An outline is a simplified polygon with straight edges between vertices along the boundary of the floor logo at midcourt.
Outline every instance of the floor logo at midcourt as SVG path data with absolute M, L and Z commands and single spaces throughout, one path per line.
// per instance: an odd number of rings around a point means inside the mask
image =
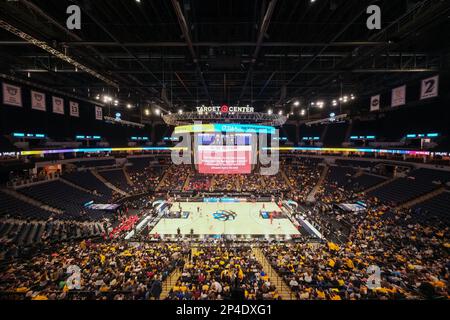
M 226 221 L 235 220 L 235 219 L 237 215 L 234 211 L 228 210 L 219 210 L 213 213 L 214 220 L 215 219 L 222 221 Z

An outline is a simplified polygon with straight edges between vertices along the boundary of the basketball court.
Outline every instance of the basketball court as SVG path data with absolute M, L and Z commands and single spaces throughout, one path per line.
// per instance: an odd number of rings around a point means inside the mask
M 161 235 L 175 235 L 179 227 L 181 234 L 190 234 L 192 229 L 194 235 L 241 235 L 245 234 L 254 235 L 296 235 L 300 234 L 296 228 L 288 218 L 277 218 L 272 220 L 268 218 L 264 219 L 260 213 L 262 212 L 281 211 L 275 203 L 268 202 L 248 203 L 225 203 L 221 202 L 217 203 L 193 202 L 174 202 L 170 210 L 171 212 L 180 210 L 189 213 L 188 218 L 162 218 L 150 233 L 157 233 Z

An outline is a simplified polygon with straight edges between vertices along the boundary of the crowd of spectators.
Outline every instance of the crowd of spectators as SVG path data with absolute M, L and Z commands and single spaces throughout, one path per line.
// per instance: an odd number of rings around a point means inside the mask
M 290 186 L 292 191 L 288 192 L 287 196 L 291 199 L 298 202 L 306 202 L 307 197 L 319 180 L 321 173 L 321 167 L 319 167 L 317 161 L 313 161 L 306 159 L 303 161 L 299 161 L 287 163 L 283 166 L 285 173 L 288 178 Z
M 188 184 L 184 189 L 184 191 L 213 191 L 214 179 L 214 175 L 203 174 L 195 173 L 196 174 L 192 174 L 189 178 Z
M 279 193 L 301 204 L 293 218 L 303 217 L 320 231 L 327 241 L 312 243 L 304 241 L 260 246 L 273 267 L 289 286 L 298 299 L 340 300 L 383 299 L 449 299 L 449 226 L 438 219 L 418 222 L 413 210 L 393 208 L 359 193 L 357 199 L 366 203 L 368 209 L 361 212 L 347 212 L 337 209 L 334 204 L 353 199 L 355 195 L 352 190 L 326 178 L 316 194 L 317 203 L 303 206 L 307 196 L 319 180 L 322 170 L 318 160 L 298 160 L 283 163 L 281 172 L 275 176 L 251 175 L 197 175 L 191 166 L 169 166 L 164 173 L 150 167 L 130 174 L 135 194 L 158 187 L 162 191 L 239 191 L 255 193 Z M 173 300 L 280 299 L 278 292 L 249 247 L 221 245 L 201 246 L 192 250 L 179 244 L 156 243 L 150 244 L 120 242 L 116 236 L 131 229 L 138 221 L 138 216 L 123 214 L 116 227 L 104 221 L 109 234 L 101 244 L 85 240 L 75 243 L 70 235 L 92 236 L 93 224 L 70 221 L 59 222 L 50 217 L 51 228 L 42 232 L 42 250 L 27 260 L 21 260 L 17 253 L 10 255 L 14 259 L 0 273 L 0 292 L 9 298 L 28 299 L 139 299 L 161 298 L 163 280 L 178 267 L 182 275 L 166 297 Z M 81 289 L 69 289 L 67 269 L 72 265 L 81 267 Z M 155 195 L 124 201 L 124 208 L 150 208 Z M 380 270 L 379 282 L 372 289 L 368 269 L 371 265 Z M 54 238 L 68 242 L 55 244 Z M 17 248 L 9 242 L 2 244 Z
M 332 242 L 313 245 L 305 243 L 299 244 L 286 244 L 269 246 L 263 249 L 271 263 L 300 299 L 328 299 L 335 300 L 348 299 L 352 300 L 367 299 L 448 299 L 449 259 L 449 227 L 440 225 L 422 225 L 415 222 L 409 210 L 392 211 L 386 206 L 372 206 L 365 214 L 346 216 L 354 225 L 346 242 L 339 245 Z M 372 265 L 381 271 L 378 284 L 375 280 L 375 288 L 371 288 L 368 269 Z
M 238 179 L 237 179 L 236 175 L 223 175 L 219 176 L 215 177 L 214 181 L 213 190 L 218 191 L 223 191 L 234 192 L 239 189 L 238 185 L 239 185 Z
M 182 247 L 175 244 L 136 244 L 115 242 L 97 243 L 86 241 L 71 244 L 68 243 L 49 247 L 25 261 L 18 260 L 8 265 L 0 274 L 0 290 L 2 298 L 15 299 L 46 300 L 102 300 L 109 299 L 120 300 L 129 299 L 133 300 L 158 299 L 162 291 L 162 283 L 165 279 L 177 266 L 182 260 Z M 79 270 L 79 276 L 72 274 L 73 270 Z
M 128 173 L 132 183 L 131 190 L 126 190 L 133 194 L 138 194 L 147 192 L 155 190 L 158 185 L 163 174 L 163 171 L 161 167 L 148 166 L 141 170 L 129 170 Z
M 187 165 L 171 165 L 165 172 L 161 182 L 159 186 L 159 190 L 164 191 L 182 191 L 187 178 L 194 172 L 191 166 Z
M 209 247 L 202 247 L 196 250 L 193 250 L 192 261 L 188 261 L 183 267 L 181 276 L 174 287 L 170 290 L 168 299 L 177 300 L 225 300 L 232 299 L 263 300 L 272 300 L 280 298 L 277 290 L 263 270 L 261 265 L 252 253 L 251 248 L 242 246 L 237 247 L 216 245 Z

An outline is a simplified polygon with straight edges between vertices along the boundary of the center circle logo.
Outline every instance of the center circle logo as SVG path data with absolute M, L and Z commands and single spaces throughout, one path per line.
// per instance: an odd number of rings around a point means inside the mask
M 227 105 L 222 105 L 221 107 L 221 111 L 222 113 L 226 113 L 230 110 L 229 109 Z
M 213 213 L 214 220 L 215 219 L 216 219 L 220 221 L 226 221 L 235 220 L 235 219 L 237 215 L 235 212 L 228 210 L 219 210 Z

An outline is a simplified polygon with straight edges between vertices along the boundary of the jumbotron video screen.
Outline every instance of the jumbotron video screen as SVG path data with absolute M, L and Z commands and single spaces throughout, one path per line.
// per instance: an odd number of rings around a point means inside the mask
M 208 174 L 247 174 L 251 173 L 252 167 L 251 163 L 252 159 L 252 135 L 248 133 L 222 134 L 221 133 L 207 133 L 198 135 L 197 158 L 198 169 L 199 173 Z

